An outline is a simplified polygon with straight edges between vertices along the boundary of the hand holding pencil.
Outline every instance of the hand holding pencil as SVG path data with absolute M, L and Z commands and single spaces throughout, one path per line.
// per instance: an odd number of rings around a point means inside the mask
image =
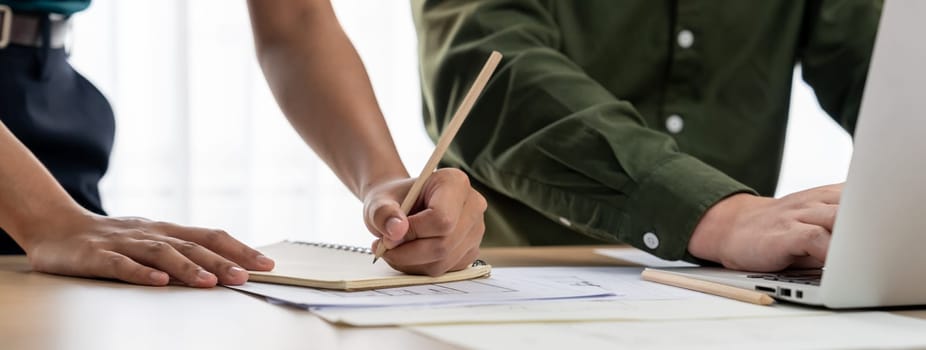
M 395 269 L 406 273 L 436 276 L 446 272 L 460 270 L 470 265 L 479 256 L 479 248 L 484 232 L 483 214 L 486 208 L 485 199 L 471 187 L 466 174 L 455 168 L 446 168 L 435 171 L 425 183 L 411 214 L 406 216 L 399 205 L 415 179 L 404 179 L 384 184 L 381 189 L 375 189 L 365 208 L 368 228 L 381 238 L 372 244 L 374 252 L 381 245 L 389 248 L 382 258 Z
M 478 257 L 478 247 L 484 232 L 483 214 L 486 208 L 485 199 L 469 185 L 468 177 L 461 171 L 456 169 L 434 170 L 500 61 L 501 53 L 493 52 L 477 77 L 449 123 L 444 129 L 431 156 L 418 178 L 413 182 L 409 179 L 399 180 L 382 185 L 386 188 L 371 190 L 374 195 L 365 197 L 365 216 L 367 225 L 371 232 L 382 238 L 373 243 L 373 249 L 376 253 L 373 263 L 382 256 L 393 267 L 406 273 L 436 275 L 466 267 Z M 396 194 L 406 192 L 401 205 L 397 205 Z

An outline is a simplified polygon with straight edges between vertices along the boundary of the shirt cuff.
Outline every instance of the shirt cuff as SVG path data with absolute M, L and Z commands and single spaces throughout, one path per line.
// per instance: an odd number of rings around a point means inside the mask
M 682 259 L 697 263 L 706 263 L 690 255 L 687 249 L 693 231 L 707 210 L 722 199 L 738 193 L 747 193 L 756 194 L 755 191 L 718 170 L 691 156 L 681 154 L 658 167 L 639 183 L 639 188 L 631 194 L 627 204 L 627 215 L 619 230 L 621 241 L 665 259 L 672 260 Z

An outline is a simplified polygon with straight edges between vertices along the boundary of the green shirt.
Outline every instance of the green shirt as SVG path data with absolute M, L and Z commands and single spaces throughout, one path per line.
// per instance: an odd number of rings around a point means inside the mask
M 794 66 L 800 62 L 805 80 L 812 86 L 824 110 L 849 132 L 853 132 L 881 9 L 881 1 L 771 1 L 713 0 L 706 1 L 602 0 L 564 1 L 552 0 L 444 1 L 413 0 L 413 11 L 418 31 L 426 129 L 436 140 L 492 49 L 506 56 L 450 148 L 443 164 L 463 168 L 491 204 L 486 214 L 485 245 L 533 245 L 625 242 L 667 259 L 694 258 L 686 250 L 693 230 L 707 209 L 724 197 L 743 192 L 771 196 L 776 188 L 783 152 Z
M 90 5 L 90 0 L 0 0 L 0 4 L 7 5 L 15 12 L 29 12 L 54 13 L 66 15 L 70 15 L 85 9 Z

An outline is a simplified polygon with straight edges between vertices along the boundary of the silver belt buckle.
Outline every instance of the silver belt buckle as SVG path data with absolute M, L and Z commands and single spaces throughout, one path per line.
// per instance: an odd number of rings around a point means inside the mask
M 3 49 L 7 47 L 9 43 L 11 34 L 12 17 L 13 15 L 12 11 L 10 7 L 6 5 L 0 4 L 0 21 L 2 21 L 2 24 L 0 24 L 0 49 Z

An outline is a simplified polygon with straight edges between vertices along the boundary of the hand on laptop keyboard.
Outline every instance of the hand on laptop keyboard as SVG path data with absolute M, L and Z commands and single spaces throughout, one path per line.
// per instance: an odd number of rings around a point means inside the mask
M 842 183 L 810 189 L 786 196 L 779 199 L 743 194 L 737 194 L 720 201 L 708 210 L 694 231 L 689 246 L 690 253 L 699 258 L 721 263 L 727 268 L 750 271 L 779 271 L 790 267 L 803 268 L 821 267 L 824 262 L 842 190 Z

